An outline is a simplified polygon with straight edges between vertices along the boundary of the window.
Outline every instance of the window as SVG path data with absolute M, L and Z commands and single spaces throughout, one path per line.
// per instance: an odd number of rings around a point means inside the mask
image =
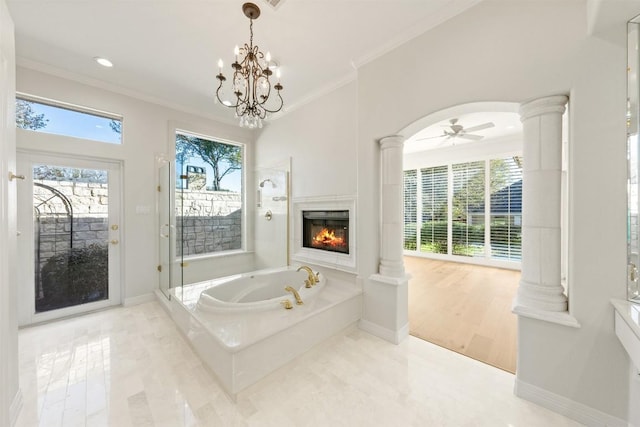
M 122 117 L 118 115 L 94 110 L 68 104 L 20 95 L 16 99 L 16 126 L 22 129 L 39 132 L 68 136 L 102 142 L 117 144 L 122 144 Z
M 512 157 L 508 158 L 491 160 L 490 167 L 491 195 L 490 199 L 491 215 L 490 221 L 491 237 L 491 257 L 498 259 L 515 260 L 520 261 L 522 252 L 521 244 L 522 200 L 522 157 Z
M 424 252 L 448 254 L 448 166 L 440 166 L 429 168 L 421 169 L 422 199 L 422 223 L 420 231 L 421 245 L 420 250 Z
M 485 226 L 484 220 L 485 212 L 485 161 L 479 161 L 452 165 L 453 181 L 452 212 L 452 254 L 467 256 L 484 256 L 484 234 Z
M 417 221 L 417 170 L 408 170 L 404 172 L 404 248 L 410 250 L 416 250 L 417 242 L 417 229 L 416 225 Z
M 178 256 L 201 255 L 243 249 L 243 195 L 242 186 L 244 150 L 242 145 L 217 141 L 208 137 L 177 131 L 176 136 L 176 196 L 175 200 L 176 210 L 176 252 Z
M 490 259 L 501 261 L 521 261 L 522 185 L 522 157 L 515 156 L 494 159 L 444 165 L 404 171 L 404 249 L 417 252 Z

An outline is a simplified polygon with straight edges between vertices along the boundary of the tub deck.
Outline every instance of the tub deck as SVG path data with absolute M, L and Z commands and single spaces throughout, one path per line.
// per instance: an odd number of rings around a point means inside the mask
M 201 292 L 216 283 L 212 281 L 173 289 L 170 307 L 171 315 L 179 328 L 205 363 L 215 374 L 227 392 L 233 397 L 239 392 L 323 341 L 358 321 L 361 317 L 362 303 L 362 289 L 351 283 L 328 278 L 325 287 L 313 300 L 300 306 L 296 305 L 291 310 L 281 309 L 251 313 L 213 313 L 197 309 L 197 302 Z

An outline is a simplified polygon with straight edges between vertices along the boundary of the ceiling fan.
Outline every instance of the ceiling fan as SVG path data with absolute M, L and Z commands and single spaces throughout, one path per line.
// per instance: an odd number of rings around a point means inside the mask
M 447 139 L 456 138 L 460 138 L 472 140 L 480 140 L 485 136 L 472 134 L 474 132 L 494 127 L 495 126 L 493 122 L 489 122 L 479 125 L 466 128 L 459 124 L 457 118 L 451 118 L 448 125 L 441 125 L 445 127 L 442 135 L 435 136 L 417 139 L 417 141 L 436 138 L 443 138 Z

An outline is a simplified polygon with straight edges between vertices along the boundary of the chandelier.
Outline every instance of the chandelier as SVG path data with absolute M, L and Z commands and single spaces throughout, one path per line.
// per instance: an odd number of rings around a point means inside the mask
M 265 56 L 258 47 L 253 45 L 253 20 L 259 18 L 260 12 L 258 6 L 252 3 L 245 3 L 242 7 L 243 12 L 250 20 L 250 42 L 239 49 L 237 45 L 234 50 L 235 60 L 232 64 L 233 72 L 231 89 L 235 97 L 235 103 L 221 99 L 221 90 L 226 78 L 222 73 L 223 65 L 222 59 L 218 60 L 219 73 L 216 77 L 220 82 L 216 92 L 216 101 L 230 108 L 235 109 L 235 116 L 240 119 L 240 127 L 261 128 L 268 113 L 275 113 L 281 110 L 283 105 L 283 100 L 280 94 L 283 87 L 280 83 L 280 69 L 276 70 L 276 77 L 278 81 L 273 87 L 276 91 L 277 99 L 271 108 L 266 105 L 272 94 L 272 86 L 270 79 L 274 72 L 269 68 L 273 65 L 269 51 Z

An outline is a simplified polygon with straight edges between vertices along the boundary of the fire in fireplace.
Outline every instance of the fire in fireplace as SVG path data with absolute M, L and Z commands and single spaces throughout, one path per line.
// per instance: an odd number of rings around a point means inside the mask
M 349 210 L 315 211 L 302 211 L 303 221 L 303 247 L 347 254 L 349 254 Z

